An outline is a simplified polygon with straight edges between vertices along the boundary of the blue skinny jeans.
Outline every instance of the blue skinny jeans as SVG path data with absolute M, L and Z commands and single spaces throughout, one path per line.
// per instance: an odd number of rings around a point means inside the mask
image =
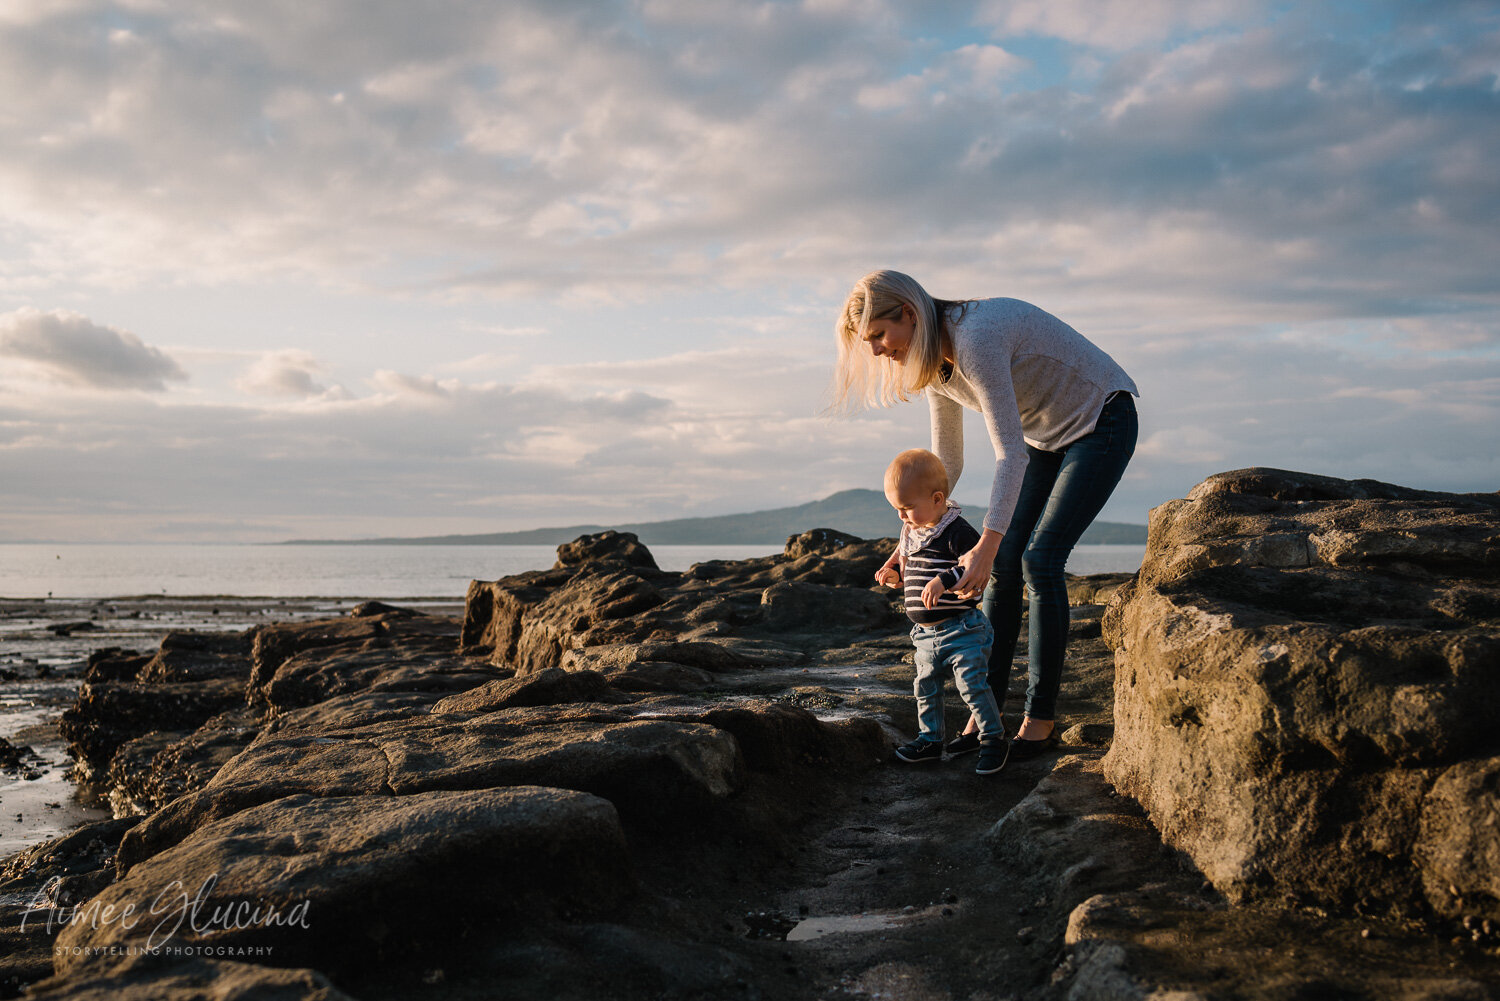
M 1036 720 L 1055 720 L 1070 614 L 1064 573 L 1070 552 L 1112 494 L 1134 452 L 1138 434 L 1138 419 L 1133 397 L 1122 392 L 1105 404 L 1094 431 L 1057 452 L 1027 446 L 1029 461 L 1014 514 L 998 550 L 982 606 L 994 629 L 995 639 L 989 658 L 989 686 L 1003 702 L 1020 629 L 1023 582 L 1028 591 L 1030 614 L 1028 636 L 1029 678 L 1024 714 Z

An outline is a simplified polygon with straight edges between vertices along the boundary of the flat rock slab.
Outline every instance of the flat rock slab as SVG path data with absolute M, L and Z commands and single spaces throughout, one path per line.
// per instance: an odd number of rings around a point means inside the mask
M 451 693 L 462 692 L 496 678 L 495 670 L 476 661 L 457 658 L 453 654 L 451 639 L 416 638 L 397 641 L 386 639 L 318 647 L 293 654 L 280 663 L 251 693 L 254 701 L 277 711 L 313 705 L 339 695 L 371 691 L 431 693 L 434 701 Z
M 626 702 L 628 698 L 619 696 L 600 673 L 586 670 L 573 672 L 551 668 L 525 676 L 492 680 L 458 694 L 446 697 L 432 706 L 432 713 L 439 714 L 470 712 L 482 713 L 515 706 L 538 706 L 580 702 Z
M 506 786 L 539 785 L 589 792 L 614 802 L 630 821 L 647 826 L 671 825 L 729 795 L 742 783 L 742 760 L 734 738 L 727 732 L 699 722 L 637 719 L 599 707 L 579 708 L 509 708 L 471 718 L 445 714 L 385 719 L 362 728 L 263 736 L 224 767 L 205 788 L 177 799 L 144 821 L 122 845 L 119 860 L 122 872 L 183 839 L 203 825 L 284 796 L 409 795 L 437 789 L 488 789 Z
M 276 966 L 315 966 L 334 975 L 378 963 L 402 964 L 457 948 L 466 926 L 494 927 L 558 914 L 600 912 L 620 903 L 635 887 L 619 817 L 607 800 L 567 790 L 520 787 L 398 796 L 330 797 L 293 796 L 256 807 L 200 829 L 175 847 L 139 865 L 88 903 L 89 910 L 58 936 L 58 974 L 73 974 L 130 952 L 177 946 L 265 949 Z

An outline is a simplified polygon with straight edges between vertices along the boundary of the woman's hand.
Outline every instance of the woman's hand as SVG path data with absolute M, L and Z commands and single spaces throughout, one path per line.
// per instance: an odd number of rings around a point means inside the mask
M 995 556 L 1002 538 L 1002 534 L 986 528 L 976 545 L 957 560 L 964 572 L 952 589 L 959 599 L 967 600 L 981 596 L 990 578 Z

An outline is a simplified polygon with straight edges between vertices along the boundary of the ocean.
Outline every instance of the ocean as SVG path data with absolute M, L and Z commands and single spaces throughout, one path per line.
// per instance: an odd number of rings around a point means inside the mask
M 194 596 L 368 598 L 446 598 L 462 601 L 470 579 L 488 580 L 554 565 L 556 546 L 332 545 L 72 544 L 0 544 L 0 598 L 94 599 L 133 596 Z M 781 546 L 725 545 L 649 546 L 662 570 L 684 570 L 697 562 L 750 558 L 780 552 Z M 1068 568 L 1074 574 L 1138 570 L 1145 546 L 1078 546 Z

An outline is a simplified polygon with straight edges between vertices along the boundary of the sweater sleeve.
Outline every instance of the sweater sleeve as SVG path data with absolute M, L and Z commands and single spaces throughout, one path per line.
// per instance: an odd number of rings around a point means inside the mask
M 956 401 L 929 388 L 927 394 L 930 409 L 932 450 L 942 461 L 949 478 L 949 495 L 951 499 L 963 469 L 964 456 L 963 441 L 963 407 Z
M 1029 459 L 1008 356 L 1000 353 L 974 352 L 975 357 L 960 358 L 960 364 L 969 382 L 975 389 L 996 458 L 996 469 L 983 527 L 1003 534 L 1007 530 L 1016 505 Z

